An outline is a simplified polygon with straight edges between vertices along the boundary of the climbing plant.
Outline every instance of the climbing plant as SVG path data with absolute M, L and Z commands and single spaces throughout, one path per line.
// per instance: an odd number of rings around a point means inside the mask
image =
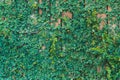
M 1 0 L 0 3 L 0 79 L 3 80 L 119 80 L 120 78 L 120 20 L 119 14 L 120 0 L 43 0 Z

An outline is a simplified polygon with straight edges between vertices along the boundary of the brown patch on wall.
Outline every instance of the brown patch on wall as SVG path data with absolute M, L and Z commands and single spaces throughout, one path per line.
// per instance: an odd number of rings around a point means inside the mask
M 39 14 L 42 14 L 42 10 L 40 8 L 39 10 Z
M 61 18 L 60 20 L 59 18 L 55 24 L 55 27 L 59 26 L 61 22 Z
M 38 12 L 40 13 L 38 14 L 42 14 L 42 10 L 40 8 Z M 42 2 L 42 0 L 41 0 L 38 1 L 40 5 Z
M 42 0 L 39 0 L 39 3 L 42 3 Z
M 71 12 L 67 11 L 68 12 L 63 12 L 62 15 L 62 17 L 67 17 L 71 19 L 72 19 L 73 14 Z M 61 19 L 57 19 L 57 22 L 55 22 L 55 27 L 59 26 L 61 23 Z
M 2 20 L 5 20 L 5 17 L 2 17 Z
M 67 11 L 68 12 L 63 12 L 62 15 L 62 17 L 67 17 L 71 19 L 72 19 L 73 14 L 71 12 Z
M 100 73 L 101 71 L 101 67 L 99 65 L 97 68 L 97 72 Z
M 55 25 L 55 27 L 59 26 L 61 23 L 61 19 L 57 19 L 57 21 L 53 21 L 55 20 L 51 17 L 51 21 L 53 22 L 50 22 L 50 25 Z
M 105 25 L 105 21 L 103 19 L 100 23 L 99 30 L 102 30 Z
M 106 23 L 105 22 L 105 17 L 106 19 L 108 15 L 106 14 L 97 14 L 97 17 L 101 19 L 102 19 L 100 23 L 99 29 L 102 30 Z M 109 6 L 107 6 L 107 11 L 110 12 L 112 11 L 112 8 Z M 108 19 L 107 24 L 110 24 L 111 21 L 109 20 Z M 116 20 L 115 19 L 115 17 L 113 17 L 112 21 Z M 113 27 L 115 26 L 114 24 Z
M 97 17 L 103 19 L 107 18 L 106 17 L 106 14 L 97 14 Z
M 99 25 L 100 25 L 99 28 L 101 31 L 105 25 L 105 20 L 104 19 L 108 16 L 105 14 L 97 14 L 97 17 L 101 19 L 102 19 L 102 20 Z
M 111 10 L 113 9 L 109 6 L 107 6 L 108 13 L 109 12 L 113 11 Z
M 45 50 L 46 48 L 46 46 L 42 46 L 42 50 Z

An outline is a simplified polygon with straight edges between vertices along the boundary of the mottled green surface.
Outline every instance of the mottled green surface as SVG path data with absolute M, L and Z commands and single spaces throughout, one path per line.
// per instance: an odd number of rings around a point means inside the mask
M 40 4 L 33 2 L 36 0 L 0 0 L 0 80 L 119 80 L 120 78 L 120 0 L 97 0 L 94 3 L 93 0 L 45 0 Z M 106 24 L 102 30 L 99 30 L 99 26 L 101 19 L 98 19 L 96 15 L 99 13 L 107 14 L 107 18 L 105 20 Z M 63 11 L 70 11 L 73 15 L 72 19 L 65 17 L 61 17 Z M 48 23 L 55 22 L 58 18 L 62 20 L 61 24 L 57 27 Z M 111 12 L 106 11 L 106 6 L 111 6 L 112 10 Z M 42 15 L 38 14 L 38 8 L 42 8 Z M 115 29 L 111 28 L 111 24 L 116 24 Z M 114 21 L 112 21 L 112 17 L 116 17 Z M 112 22 L 108 24 L 107 23 L 110 19 Z M 100 67 L 100 71 L 96 69 Z M 53 20 L 50 20 L 52 16 Z

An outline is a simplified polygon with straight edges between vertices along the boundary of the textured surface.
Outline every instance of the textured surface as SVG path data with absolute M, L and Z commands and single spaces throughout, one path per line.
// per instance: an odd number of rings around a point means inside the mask
M 120 1 L 118 0 L 60 0 L 47 0 L 36 2 L 39 0 L 1 0 L 0 3 L 0 80 L 120 80 Z

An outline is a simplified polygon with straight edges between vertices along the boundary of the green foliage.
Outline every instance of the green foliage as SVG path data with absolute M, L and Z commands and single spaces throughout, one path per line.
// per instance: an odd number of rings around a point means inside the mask
M 120 0 L 95 0 L 95 2 L 92 0 L 45 0 L 40 5 L 37 1 L 39 0 L 1 0 L 0 3 L 0 80 L 119 80 L 120 78 L 120 23 L 119 10 Z M 108 16 L 104 20 L 105 24 L 102 30 L 99 30 L 100 23 L 102 19 L 97 17 L 97 14 L 105 14 Z M 66 12 L 68 11 L 72 13 L 72 20 L 66 16 L 62 16 L 62 12 Z M 58 19 L 61 19 L 61 24 L 56 27 L 55 24 Z M 106 10 L 106 6 L 111 6 L 112 10 L 111 12 Z M 38 9 L 42 9 L 42 15 L 40 15 Z M 116 28 L 112 27 L 113 24 L 116 24 Z M 112 20 L 114 16 L 116 20 Z M 98 71 L 98 67 L 100 68 Z

